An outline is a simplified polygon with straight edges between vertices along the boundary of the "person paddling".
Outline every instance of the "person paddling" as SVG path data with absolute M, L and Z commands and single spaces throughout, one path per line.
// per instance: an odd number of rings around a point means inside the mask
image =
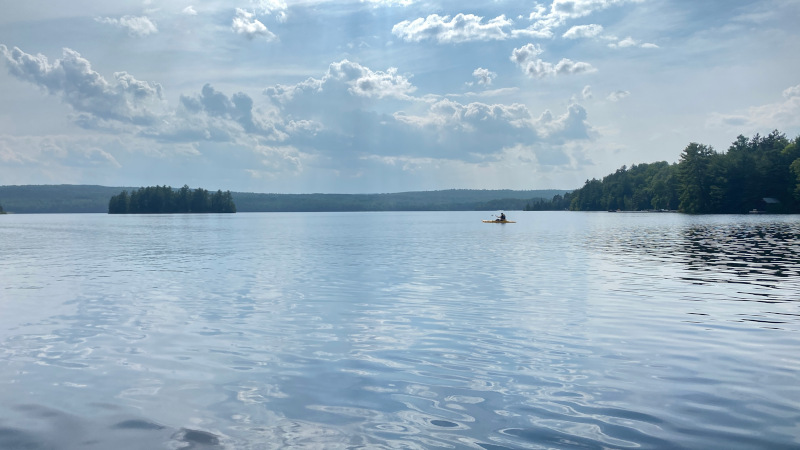
M 502 211 L 501 214 L 497 220 L 495 221 L 502 222 L 506 221 L 506 217 L 504 213 Z

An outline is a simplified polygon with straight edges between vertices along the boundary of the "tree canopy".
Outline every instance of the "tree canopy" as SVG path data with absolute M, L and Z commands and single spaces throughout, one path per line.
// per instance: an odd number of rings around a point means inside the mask
M 150 213 L 154 214 L 167 213 L 236 213 L 236 208 L 230 191 L 223 192 L 219 190 L 213 193 L 201 188 L 192 190 L 186 185 L 177 190 L 165 185 L 142 188 L 129 193 L 124 189 L 120 194 L 110 197 L 108 209 L 108 214 L 145 214 Z

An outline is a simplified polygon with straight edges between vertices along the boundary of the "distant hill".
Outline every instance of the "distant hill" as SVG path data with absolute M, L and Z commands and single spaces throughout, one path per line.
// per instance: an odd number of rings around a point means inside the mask
M 377 194 L 278 194 L 232 193 L 238 212 L 270 212 L 293 211 L 303 212 L 318 211 L 422 211 L 445 210 L 522 210 L 534 199 L 550 199 L 557 194 L 565 194 L 566 190 L 528 190 L 524 191 L 502 190 L 443 190 Z
M 232 192 L 233 199 L 239 212 L 295 212 L 330 211 L 393 211 L 460 210 L 523 210 L 528 203 L 542 199 L 550 199 L 557 194 L 563 195 L 567 190 L 477 190 L 456 189 L 452 190 L 410 192 L 382 194 L 273 194 Z M 138 188 L 124 187 L 111 187 L 92 185 L 24 185 L 20 186 L 0 186 L 0 204 L 7 213 L 107 213 L 110 198 L 124 190 L 131 191 Z
M 0 204 L 7 213 L 95 213 L 108 211 L 108 202 L 112 196 L 118 194 L 124 189 L 132 190 L 131 188 L 96 186 L 98 185 L 21 185 L 17 186 L 0 186 Z

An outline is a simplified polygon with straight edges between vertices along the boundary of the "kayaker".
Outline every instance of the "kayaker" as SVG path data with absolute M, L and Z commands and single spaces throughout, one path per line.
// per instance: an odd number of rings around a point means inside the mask
M 498 221 L 502 222 L 506 221 L 506 217 L 504 213 L 502 211 L 501 214 L 497 220 Z

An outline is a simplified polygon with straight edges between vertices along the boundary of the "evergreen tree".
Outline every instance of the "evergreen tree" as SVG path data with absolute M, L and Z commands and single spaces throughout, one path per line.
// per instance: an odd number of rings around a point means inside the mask
M 724 180 L 717 152 L 711 147 L 691 142 L 684 150 L 681 156 L 679 170 L 681 183 L 680 188 L 680 199 L 679 210 L 689 213 L 706 213 L 715 212 L 720 205 L 724 195 Z

